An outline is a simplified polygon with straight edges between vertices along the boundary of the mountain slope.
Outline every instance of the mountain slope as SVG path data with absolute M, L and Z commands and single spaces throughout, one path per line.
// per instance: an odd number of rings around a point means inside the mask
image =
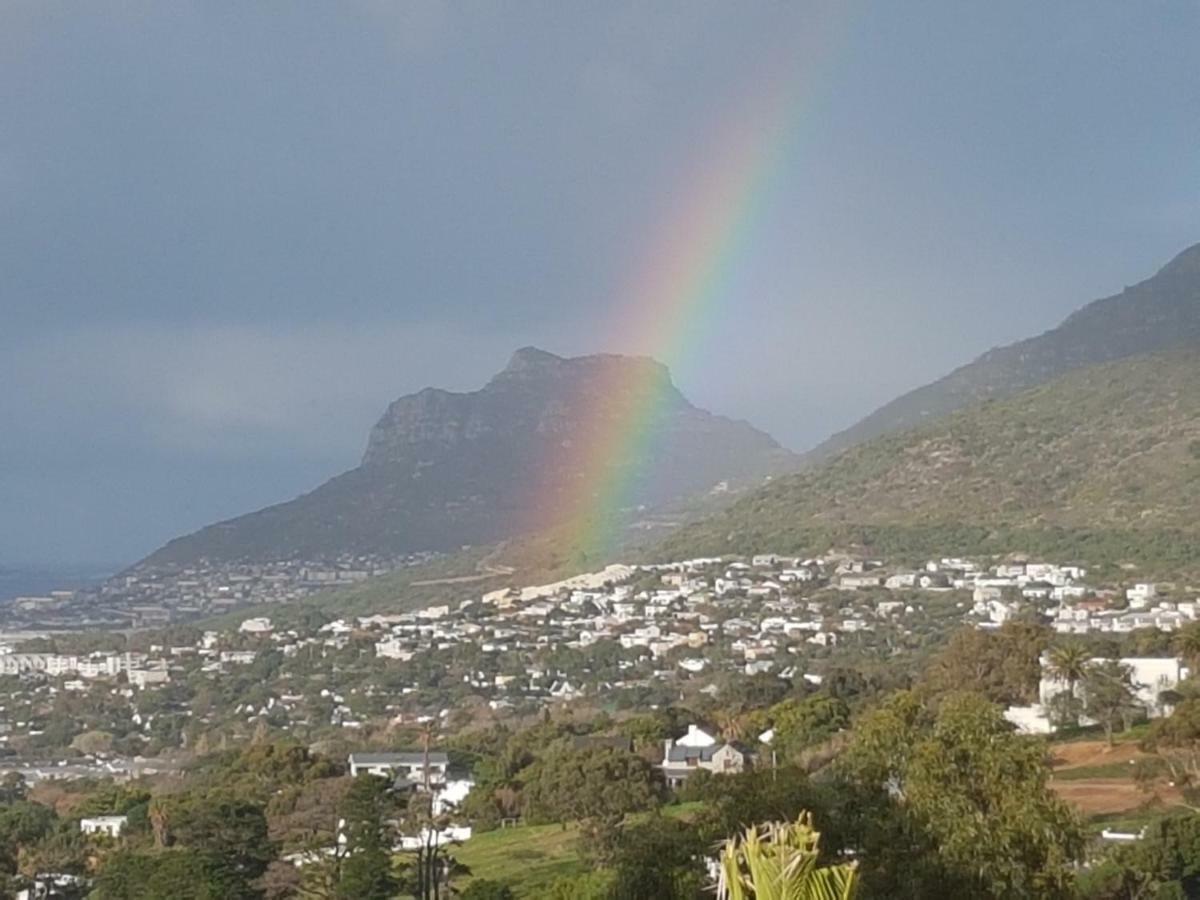
M 1074 369 L 1181 346 L 1200 344 L 1200 243 L 1182 252 L 1152 277 L 1112 297 L 1098 300 L 1072 314 L 1060 326 L 1041 335 L 1005 347 L 994 349 L 941 379 L 895 399 L 850 428 L 835 435 L 805 455 L 807 462 L 819 462 L 846 448 L 886 433 L 911 427 L 984 400 L 1003 397 L 1046 382 Z
M 915 429 L 878 438 L 848 450 L 819 467 L 780 479 L 744 498 L 708 521 L 684 528 L 669 538 L 664 552 L 674 554 L 825 549 L 813 542 L 857 541 L 932 552 L 1039 549 L 1019 541 L 1044 542 L 1054 535 L 1064 549 L 1118 534 L 1129 545 L 1161 539 L 1171 544 L 1170 552 L 1200 553 L 1200 462 L 1200 353 L 1190 349 L 1142 356 L 1074 372 L 1052 382 L 1002 400 L 986 402 Z
M 361 464 L 298 499 L 209 527 L 169 543 L 146 560 L 143 565 L 179 565 L 203 561 L 326 559 L 345 554 L 386 556 L 488 543 L 548 526 L 593 482 L 623 479 L 632 485 L 629 495 L 634 506 L 658 507 L 710 489 L 725 480 L 734 488 L 756 485 L 767 475 L 796 468 L 797 457 L 748 424 L 719 417 L 692 406 L 674 386 L 665 367 L 648 359 L 605 355 L 566 359 L 530 347 L 517 351 L 509 365 L 478 392 L 454 393 L 430 388 L 394 401 L 373 429 Z M 608 447 L 633 410 L 647 410 L 657 453 L 648 463 L 613 459 L 602 472 L 595 469 L 596 446 Z

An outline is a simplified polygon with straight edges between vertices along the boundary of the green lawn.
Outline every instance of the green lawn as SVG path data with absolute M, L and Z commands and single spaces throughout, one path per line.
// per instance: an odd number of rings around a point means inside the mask
M 537 898 L 556 879 L 583 873 L 587 869 L 577 855 L 578 830 L 573 826 L 553 825 L 517 826 L 481 833 L 452 851 L 455 858 L 470 868 L 473 877 L 492 879 L 508 884 L 518 898 Z
M 584 874 L 588 869 L 577 853 L 579 834 L 577 826 L 548 825 L 517 826 L 480 833 L 452 851 L 453 857 L 471 869 L 472 877 L 491 879 L 508 884 L 518 898 L 537 898 L 543 896 L 546 888 L 560 877 Z M 661 811 L 664 816 L 688 820 L 694 817 L 703 807 L 703 803 L 693 802 L 664 807 Z

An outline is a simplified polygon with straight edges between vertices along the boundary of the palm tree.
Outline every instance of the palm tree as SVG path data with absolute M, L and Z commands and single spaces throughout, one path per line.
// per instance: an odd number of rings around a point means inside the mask
M 151 825 L 156 847 L 161 848 L 169 846 L 170 842 L 170 832 L 171 818 L 168 803 L 163 797 L 151 799 L 148 809 L 148 818 Z
M 723 710 L 715 714 L 715 722 L 722 738 L 726 741 L 731 743 L 740 741 L 745 736 L 747 721 L 745 716 L 730 710 Z
M 731 838 L 724 843 L 719 856 L 718 900 L 848 900 L 854 895 L 858 876 L 856 863 L 818 867 L 820 833 L 814 829 L 810 813 L 802 813 L 794 823 L 776 822 L 748 828 L 742 835 Z
M 1200 660 L 1200 622 L 1188 624 L 1177 633 L 1173 642 L 1174 649 L 1183 657 L 1193 672 L 1197 671 L 1197 664 Z
M 1089 652 L 1080 644 L 1074 643 L 1059 645 L 1050 649 L 1047 655 L 1048 670 L 1051 675 L 1067 683 L 1067 693 L 1074 698 L 1076 685 L 1086 675 L 1090 660 Z

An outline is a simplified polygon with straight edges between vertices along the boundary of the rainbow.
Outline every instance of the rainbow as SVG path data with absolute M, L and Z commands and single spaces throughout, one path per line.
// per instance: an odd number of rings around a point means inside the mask
M 737 104 L 738 113 L 725 119 L 711 153 L 689 170 L 677 195 L 684 202 L 674 204 L 640 269 L 621 294 L 614 346 L 636 346 L 674 370 L 702 343 L 705 327 L 729 292 L 730 282 L 747 256 L 765 212 L 779 194 L 778 183 L 787 173 L 799 142 L 807 92 L 794 89 L 796 83 L 811 84 L 789 72 L 781 77 L 777 68 L 766 89 Z M 622 397 L 616 420 L 621 426 L 604 430 L 585 451 L 581 477 L 566 496 L 556 495 L 554 520 L 564 524 L 580 565 L 608 561 L 617 547 L 638 480 L 652 461 L 667 394 L 658 379 L 648 380 L 647 370 L 618 368 L 602 392 L 606 402 Z M 603 412 L 607 422 L 614 418 L 611 407 Z M 814 51 L 808 60 L 825 55 Z M 786 68 L 795 69 L 793 57 Z

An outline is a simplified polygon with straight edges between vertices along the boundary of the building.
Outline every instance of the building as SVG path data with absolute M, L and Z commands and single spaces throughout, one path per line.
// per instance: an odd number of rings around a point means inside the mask
M 120 815 L 81 818 L 79 825 L 82 833 L 91 835 L 102 834 L 112 838 L 118 837 L 127 824 L 127 816 Z
M 364 773 L 385 777 L 402 778 L 413 784 L 423 784 L 426 779 L 425 766 L 426 754 L 419 752 L 394 752 L 390 753 L 351 753 L 348 759 L 350 773 L 354 778 Z M 429 767 L 428 779 L 431 784 L 441 784 L 446 781 L 449 760 L 447 754 L 440 752 L 431 752 L 427 754 Z
M 732 744 L 721 742 L 711 735 L 694 725 L 689 725 L 687 733 L 677 740 L 667 739 L 664 743 L 664 756 L 661 766 L 667 784 L 671 787 L 678 787 L 696 771 L 702 769 L 718 774 L 735 774 L 746 770 L 747 754 Z

